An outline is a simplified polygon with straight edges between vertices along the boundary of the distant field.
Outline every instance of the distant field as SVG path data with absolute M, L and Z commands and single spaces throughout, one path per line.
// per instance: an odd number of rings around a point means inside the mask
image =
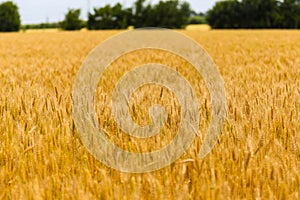
M 187 31 L 206 31 L 211 30 L 211 27 L 209 25 L 205 24 L 193 25 L 194 24 L 190 25 L 187 25 L 186 28 Z
M 21 32 L 31 33 L 34 32 L 57 32 L 60 30 L 56 28 L 49 28 L 45 29 L 28 29 L 23 31 L 22 29 Z
M 179 107 L 178 103 L 168 91 L 158 87 L 141 88 L 130 104 L 134 120 L 141 124 L 149 123 L 147 108 L 153 100 L 165 105 L 170 119 L 162 134 L 147 141 L 133 138 L 118 132 L 107 106 L 115 81 L 132 66 L 146 62 L 158 62 L 169 65 L 186 77 L 197 92 L 200 107 L 201 123 L 198 136 L 188 152 L 170 166 L 155 172 L 142 174 L 127 174 L 108 168 L 91 156 L 80 141 L 73 121 L 71 95 L 76 74 L 88 53 L 102 41 L 119 32 L 115 31 L 48 32 L 0 33 L 0 199 L 167 199 L 300 199 L 300 31 L 180 31 L 190 36 L 202 46 L 209 53 L 216 63 L 225 83 L 228 105 L 228 116 L 223 128 L 223 134 L 211 153 L 203 160 L 198 159 L 197 154 L 203 141 L 210 118 L 210 101 L 209 94 L 201 78 L 188 63 L 165 52 L 149 50 L 136 52 L 132 55 L 126 55 L 111 65 L 100 81 L 96 108 L 101 126 L 108 131 L 108 135 L 116 144 L 129 151 L 146 151 L 160 148 L 171 140 L 177 127 Z

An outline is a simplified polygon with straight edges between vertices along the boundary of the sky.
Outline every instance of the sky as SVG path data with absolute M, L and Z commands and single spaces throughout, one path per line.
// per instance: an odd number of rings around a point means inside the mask
M 80 8 L 82 13 L 81 19 L 87 19 L 88 6 L 92 12 L 93 7 L 101 7 L 107 4 L 113 5 L 119 2 L 127 7 L 131 7 L 135 0 L 11 0 L 18 5 L 22 24 L 30 24 L 46 22 L 53 22 L 62 21 L 66 12 L 70 9 L 76 8 Z M 217 0 L 185 0 L 191 4 L 192 9 L 198 12 L 205 12 L 213 6 Z M 152 2 L 152 4 L 156 4 L 159 0 L 147 0 L 147 2 Z M 1 3 L 8 0 L 0 0 L 0 4 Z

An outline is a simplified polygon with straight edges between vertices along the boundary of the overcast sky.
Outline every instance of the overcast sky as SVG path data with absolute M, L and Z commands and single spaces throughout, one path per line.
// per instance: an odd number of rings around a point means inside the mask
M 86 19 L 87 17 L 88 4 L 91 10 L 94 7 L 100 7 L 105 5 L 109 3 L 109 4 L 113 5 L 118 2 L 119 2 L 127 7 L 133 6 L 132 5 L 135 0 L 14 0 L 12 1 L 18 5 L 21 18 L 22 24 L 28 24 L 46 22 L 54 22 L 63 20 L 65 14 L 69 8 L 81 8 L 82 14 L 82 18 Z M 187 0 L 190 4 L 193 10 L 198 11 L 204 12 L 211 8 L 217 0 Z M 154 4 L 160 0 L 147 0 L 147 2 L 151 2 Z M 7 0 L 0 0 L 1 3 Z

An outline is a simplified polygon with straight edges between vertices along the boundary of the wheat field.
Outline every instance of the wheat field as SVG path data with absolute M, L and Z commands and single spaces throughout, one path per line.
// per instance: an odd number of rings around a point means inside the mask
M 147 62 L 156 62 L 171 66 L 185 77 L 197 92 L 201 120 L 197 136 L 190 149 L 179 159 L 168 167 L 152 172 L 140 174 L 123 173 L 107 167 L 93 157 L 85 148 L 79 138 L 72 116 L 72 91 L 77 72 L 88 53 L 101 42 L 119 32 L 115 31 L 51 32 L 0 33 L 0 199 L 300 199 L 300 31 L 278 31 L 274 30 L 248 31 L 195 31 L 181 31 L 191 37 L 201 45 L 213 58 L 223 78 L 226 90 L 228 112 L 221 137 L 210 154 L 202 160 L 197 157 L 209 123 L 211 112 L 209 94 L 202 79 L 188 63 L 175 56 L 162 51 L 146 50 L 123 56 L 111 65 L 101 78 L 97 90 L 96 109 L 100 125 L 106 130 L 111 141 L 126 150 L 140 152 L 159 149 L 170 141 L 176 132 L 179 121 L 180 106 L 172 93 L 165 88 L 150 85 L 137 91 L 130 101 L 130 112 L 137 124 L 144 125 L 150 123 L 147 109 L 154 102 L 164 105 L 169 118 L 161 134 L 148 140 L 132 138 L 118 129 L 111 115 L 111 109 L 107 106 L 116 81 L 133 66 Z

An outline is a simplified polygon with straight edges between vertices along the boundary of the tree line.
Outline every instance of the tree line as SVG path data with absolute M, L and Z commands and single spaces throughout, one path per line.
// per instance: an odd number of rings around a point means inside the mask
M 153 27 L 176 28 L 181 28 L 190 23 L 204 23 L 203 16 L 201 13 L 199 15 L 191 9 L 190 4 L 179 0 L 165 1 L 160 0 L 157 4 L 146 3 L 146 0 L 136 0 L 130 8 L 126 8 L 120 3 L 113 5 L 108 4 L 99 8 L 94 8 L 92 12 L 88 13 L 88 20 L 84 21 L 80 19 L 81 11 L 80 9 L 69 9 L 62 22 L 34 24 L 24 25 L 21 27 L 20 17 L 17 5 L 10 1 L 2 3 L 0 6 L 0 31 L 17 31 L 21 28 L 25 29 L 46 28 L 61 28 L 65 30 L 78 30 L 85 27 L 90 30 L 105 29 L 124 29 L 129 26 L 140 27 Z
M 136 0 L 130 8 L 125 7 L 119 3 L 112 5 L 108 4 L 99 8 L 93 8 L 93 11 L 88 13 L 88 20 L 84 21 L 80 19 L 81 9 L 69 9 L 65 15 L 64 20 L 60 22 L 25 25 L 21 26 L 20 16 L 17 5 L 10 1 L 0 4 L 0 31 L 17 31 L 21 28 L 25 29 L 52 28 L 60 28 L 66 30 L 78 30 L 85 27 L 90 30 L 107 29 L 125 29 L 130 26 L 139 27 L 153 27 L 176 28 L 182 28 L 188 24 L 196 24 L 207 23 L 213 28 L 225 28 L 229 29 L 236 28 L 300 28 L 300 0 L 225 0 L 217 2 L 207 13 L 197 13 L 191 9 L 190 5 L 187 1 L 174 0 L 164 1 L 160 0 L 157 4 L 146 3 L 146 0 Z
M 208 11 L 207 14 L 206 19 L 210 25 L 214 28 L 256 28 L 300 28 L 300 0 L 285 0 L 281 1 L 275 0 L 240 0 L 242 1 L 234 0 L 228 0 L 222 1 L 216 3 L 213 8 Z
M 118 3 L 112 6 L 108 4 L 103 7 L 98 8 L 94 8 L 92 12 L 88 14 L 88 20 L 86 26 L 89 30 L 108 29 L 124 29 L 129 26 L 140 27 L 153 27 L 176 28 L 181 28 L 189 23 L 189 19 L 191 15 L 196 13 L 192 11 L 188 2 L 182 2 L 178 0 L 166 1 L 160 1 L 154 5 L 150 4 L 146 4 L 146 0 L 137 0 L 131 8 L 124 8 L 122 4 Z M 66 15 L 65 19 L 62 23 L 63 28 L 68 30 L 72 30 L 81 28 L 78 23 L 79 21 L 80 12 L 79 8 L 74 10 L 70 10 Z

